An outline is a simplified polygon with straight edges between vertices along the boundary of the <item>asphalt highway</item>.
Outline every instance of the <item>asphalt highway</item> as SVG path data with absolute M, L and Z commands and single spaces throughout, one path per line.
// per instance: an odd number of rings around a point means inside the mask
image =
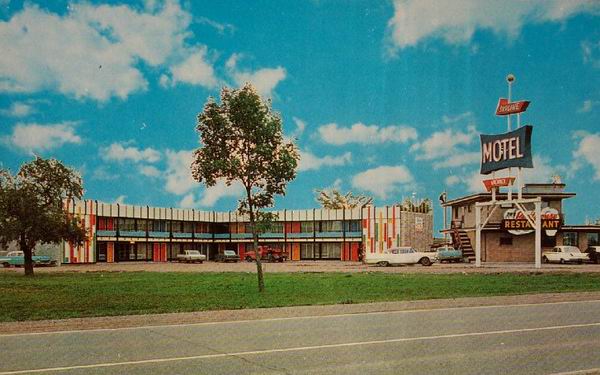
M 60 332 L 0 335 L 0 374 L 272 374 L 550 374 L 589 371 L 593 373 L 600 371 L 600 300 L 522 305 L 473 307 L 410 311 L 398 311 L 312 317 L 302 317 L 255 320 L 255 316 L 249 316 L 247 321 Z

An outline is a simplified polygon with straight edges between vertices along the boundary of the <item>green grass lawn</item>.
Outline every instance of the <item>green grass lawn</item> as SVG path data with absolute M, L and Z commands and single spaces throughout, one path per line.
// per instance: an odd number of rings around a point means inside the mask
M 339 273 L 291 273 L 287 274 L 271 273 L 265 275 L 266 291 L 262 296 L 256 291 L 256 274 L 242 273 L 188 273 L 116 272 L 112 273 L 64 273 L 38 274 L 33 278 L 25 278 L 21 274 L 0 273 L 0 321 L 13 321 L 95 316 L 157 313 L 302 305 L 353 303 L 501 295 L 553 292 L 600 291 L 600 275 L 596 274 L 455 274 L 435 275 L 431 274 Z

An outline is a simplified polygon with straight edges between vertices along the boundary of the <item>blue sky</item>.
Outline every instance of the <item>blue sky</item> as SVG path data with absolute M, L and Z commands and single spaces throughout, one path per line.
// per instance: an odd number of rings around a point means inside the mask
M 263 96 L 272 98 L 274 109 L 282 114 L 286 136 L 295 137 L 302 156 L 298 177 L 289 185 L 287 195 L 277 200 L 278 208 L 316 208 L 313 189 L 334 187 L 374 196 L 376 205 L 392 204 L 414 194 L 435 199 L 446 188 L 451 197 L 484 190 L 479 173 L 479 135 L 505 132 L 506 121 L 493 115 L 499 97 L 507 96 L 506 74 L 514 73 L 513 98 L 533 101 L 522 121 L 533 125 L 534 170 L 527 170 L 525 182 L 547 182 L 558 173 L 577 197 L 567 203 L 567 223 L 580 223 L 599 216 L 600 155 L 600 4 L 594 1 L 484 2 L 472 0 L 442 1 L 228 1 L 48 2 L 0 0 L 0 151 L 2 166 L 15 170 L 35 154 L 58 158 L 82 172 L 87 197 L 108 202 L 221 210 L 234 209 L 241 189 L 219 185 L 208 190 L 191 179 L 188 168 L 192 150 L 199 145 L 194 123 L 208 96 L 218 96 L 221 86 L 237 87 L 251 81 Z M 441 211 L 436 210 L 436 227 L 440 227 Z

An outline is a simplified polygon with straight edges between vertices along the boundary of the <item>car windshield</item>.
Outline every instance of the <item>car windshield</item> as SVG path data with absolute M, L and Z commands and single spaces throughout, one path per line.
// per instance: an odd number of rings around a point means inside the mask
M 225 249 L 224 254 L 229 256 L 236 255 L 236 253 L 234 251 L 230 250 L 226 250 Z
M 190 250 L 189 249 L 188 254 L 193 255 L 197 255 L 201 253 L 197 250 Z
M 567 246 L 566 248 L 565 246 L 565 251 L 573 253 L 579 253 L 580 251 L 577 247 L 573 246 Z

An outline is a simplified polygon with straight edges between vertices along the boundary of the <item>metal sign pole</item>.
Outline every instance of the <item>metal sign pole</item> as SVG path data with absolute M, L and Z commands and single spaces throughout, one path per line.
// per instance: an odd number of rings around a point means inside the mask
M 541 197 L 539 201 L 535 202 L 535 260 L 535 268 L 537 269 L 541 268 Z
M 476 267 L 481 267 L 481 207 L 476 204 L 476 213 L 475 211 L 476 217 L 476 249 L 475 253 L 476 257 Z
M 508 101 L 510 104 L 511 100 L 512 83 L 515 79 L 514 75 L 510 74 L 509 74 L 506 79 L 507 79 L 508 87 Z M 510 113 L 507 117 L 507 132 L 510 132 L 512 130 L 511 123 L 511 116 Z M 508 200 L 512 200 L 512 195 L 513 189 L 512 185 L 508 185 Z M 512 169 L 508 167 L 508 176 L 512 178 Z

